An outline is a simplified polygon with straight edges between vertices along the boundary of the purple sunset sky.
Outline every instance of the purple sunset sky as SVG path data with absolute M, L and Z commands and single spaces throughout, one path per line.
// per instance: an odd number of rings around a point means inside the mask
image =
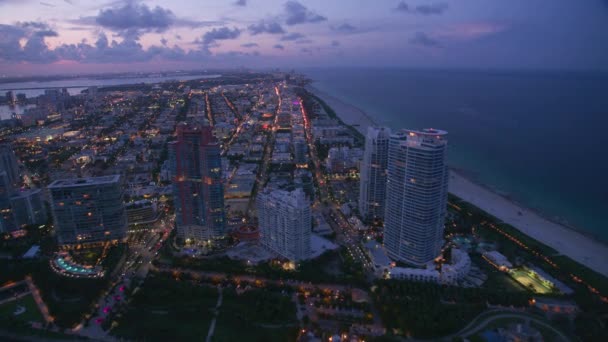
M 190 0 L 174 1 L 0 0 L 0 76 L 60 73 L 218 68 L 243 66 L 250 67 L 369 66 L 443 68 L 529 68 L 608 70 L 608 0 L 402 0 Z

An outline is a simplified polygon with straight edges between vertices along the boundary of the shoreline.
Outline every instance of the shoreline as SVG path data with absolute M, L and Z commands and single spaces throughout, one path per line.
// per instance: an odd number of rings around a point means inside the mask
M 377 126 L 377 123 L 363 110 L 351 104 L 345 102 L 310 85 L 304 87 L 310 92 L 322 99 L 327 105 L 333 109 L 341 120 L 346 124 L 352 126 L 358 130 L 363 136 L 367 136 L 367 128 L 371 126 Z M 342 116 L 338 113 L 344 113 L 345 111 L 349 114 Z
M 574 260 L 605 276 L 608 276 L 608 265 L 605 261 L 608 257 L 608 245 L 589 233 L 553 220 L 534 210 L 530 209 L 503 195 L 498 193 L 488 186 L 474 181 L 465 175 L 461 171 L 450 168 L 448 191 L 465 201 L 470 203 L 512 226 L 524 234 L 554 249 L 561 254 Z M 307 89 L 326 102 L 346 124 L 353 126 L 366 136 L 367 127 L 377 124 L 362 109 L 347 103 L 314 87 L 309 85 Z

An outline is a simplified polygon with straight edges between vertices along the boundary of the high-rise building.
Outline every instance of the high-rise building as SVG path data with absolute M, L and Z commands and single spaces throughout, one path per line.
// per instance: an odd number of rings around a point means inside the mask
M 403 130 L 390 136 L 389 147 L 386 208 L 384 224 L 384 242 L 388 255 L 393 259 L 417 266 L 422 266 L 438 256 L 443 242 L 443 234 L 447 200 L 448 170 L 446 163 L 447 151 L 447 132 L 433 129 L 417 130 Z
M 256 200 L 261 243 L 267 248 L 276 253 L 292 261 L 298 261 L 306 259 L 311 255 L 311 210 L 309 202 L 301 188 L 299 188 L 293 191 L 277 190 L 266 189 L 259 193 Z
M 11 144 L 7 143 L 2 143 L 0 146 L 0 172 L 5 171 L 7 174 L 10 184 L 14 184 L 18 183 L 19 179 L 19 172 L 18 168 L 17 159 L 12 148 Z
M 17 194 L 10 199 L 11 202 L 11 206 L 15 222 L 18 227 L 22 227 L 28 225 L 38 225 L 46 223 L 47 219 L 47 212 L 44 204 L 43 193 L 40 189 L 31 189 L 18 192 Z
M 177 233 L 179 237 L 185 240 L 201 241 L 223 237 L 225 233 L 226 221 L 224 203 L 224 190 L 222 180 L 220 147 L 212 132 L 212 127 L 182 123 L 177 126 L 177 141 L 170 144 L 169 150 L 176 215 Z
M 124 188 L 119 174 L 108 176 L 57 180 L 51 183 L 48 187 L 51 198 L 51 205 L 57 241 L 61 245 L 86 245 L 109 241 L 119 241 L 124 239 L 126 235 L 127 221 L 123 199 L 124 195 Z
M 366 139 L 364 156 L 360 168 L 360 179 L 359 210 L 361 215 L 365 221 L 370 221 L 376 219 L 383 219 L 385 211 L 386 185 L 386 173 L 388 157 L 388 151 L 389 139 L 391 132 L 389 128 L 368 127 Z
M 0 232 L 10 232 L 16 229 L 16 226 L 12 212 L 11 203 L 10 199 L 14 191 L 8 175 L 6 171 L 0 170 Z

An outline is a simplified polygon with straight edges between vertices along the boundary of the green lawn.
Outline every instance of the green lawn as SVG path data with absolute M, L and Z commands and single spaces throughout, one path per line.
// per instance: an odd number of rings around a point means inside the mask
M 549 294 L 553 292 L 553 289 L 544 284 L 538 279 L 531 275 L 527 270 L 523 269 L 511 269 L 511 275 L 514 279 L 525 287 L 532 290 L 534 292 L 540 294 Z
M 6 303 L 0 306 L 0 318 L 7 318 L 12 317 L 20 321 L 27 322 L 44 322 L 44 319 L 37 306 L 31 294 L 17 300 Z M 18 315 L 13 314 L 21 307 L 25 308 L 24 312 Z
M 163 275 L 149 275 L 142 287 L 134 296 L 125 314 L 117 318 L 118 325 L 111 333 L 116 336 L 128 340 L 165 341 L 169 340 L 176 341 L 198 341 L 206 337 L 213 316 L 213 312 L 217 299 L 217 289 L 204 286 L 200 286 L 184 281 L 176 281 Z
M 223 303 L 220 309 L 213 338 L 214 342 L 239 341 L 271 341 L 282 342 L 295 340 L 297 332 L 296 308 L 290 297 L 274 291 L 260 290 L 250 290 L 238 296 L 232 289 L 225 289 L 223 297 Z
M 489 277 L 484 283 L 482 287 L 499 291 L 512 292 L 524 292 L 529 290 L 525 288 L 511 277 L 507 274 L 498 270 L 492 266 L 487 263 L 480 255 L 476 254 L 472 254 L 471 259 L 475 265 L 478 265 L 483 272 Z

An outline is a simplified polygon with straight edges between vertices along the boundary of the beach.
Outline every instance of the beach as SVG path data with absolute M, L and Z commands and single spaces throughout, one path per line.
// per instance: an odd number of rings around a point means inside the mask
M 560 253 L 608 277 L 608 246 L 587 235 L 561 224 L 552 221 L 529 209 L 525 208 L 509 199 L 496 193 L 485 187 L 470 180 L 459 173 L 450 171 L 449 192 L 474 205 L 516 228 L 523 233 L 554 249 Z M 354 126 L 365 135 L 368 126 L 375 125 L 374 121 L 362 110 L 316 89 L 309 87 L 312 92 L 328 104 L 346 124 Z
M 449 192 L 474 205 L 516 228 L 523 233 L 535 239 L 578 262 L 608 277 L 608 246 L 587 235 L 543 217 L 539 214 L 520 205 L 482 186 L 475 183 L 456 172 L 450 171 Z
M 323 100 L 327 105 L 331 107 L 345 124 L 352 126 L 365 136 L 367 135 L 367 128 L 371 126 L 375 126 L 376 124 L 364 111 L 357 107 L 344 102 L 339 99 L 321 91 L 309 85 L 307 89 Z

